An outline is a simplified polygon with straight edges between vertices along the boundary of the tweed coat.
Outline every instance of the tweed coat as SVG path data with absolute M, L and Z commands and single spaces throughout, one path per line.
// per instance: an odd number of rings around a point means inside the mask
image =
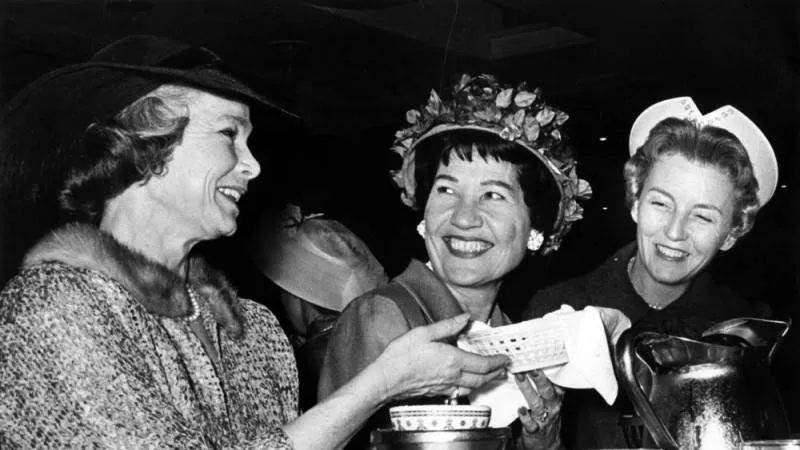
M 224 278 L 195 257 L 191 260 L 189 281 L 200 294 L 201 320 L 220 358 L 212 361 L 184 319 L 190 311 L 183 283 L 175 274 L 118 243 L 110 236 L 89 225 L 71 225 L 50 234 L 29 252 L 19 273 L 0 294 L 0 448 L 226 449 L 293 448 L 281 426 L 297 417 L 297 371 L 291 347 L 272 312 L 257 303 L 239 298 Z

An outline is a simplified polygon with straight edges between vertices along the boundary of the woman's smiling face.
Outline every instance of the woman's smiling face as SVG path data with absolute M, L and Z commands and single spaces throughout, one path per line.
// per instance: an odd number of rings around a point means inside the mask
M 731 235 L 735 195 L 733 185 L 725 173 L 712 166 L 693 162 L 679 154 L 667 154 L 659 158 L 654 164 L 644 184 L 639 198 L 632 207 L 631 214 L 637 225 L 638 256 L 646 269 L 646 275 L 657 283 L 677 286 L 689 283 L 701 270 L 707 266 L 719 250 L 728 250 L 736 241 Z
M 252 129 L 248 107 L 244 104 L 198 90 L 188 103 L 190 118 L 181 141 L 175 148 L 164 175 L 151 178 L 145 186 L 148 190 L 155 209 L 166 211 L 173 229 L 181 229 L 200 240 L 212 239 L 234 233 L 237 227 L 236 220 L 239 213 L 238 200 L 245 194 L 249 181 L 260 174 L 260 165 L 253 156 L 247 144 L 247 140 Z
M 450 285 L 461 287 L 479 287 L 500 281 L 507 273 L 520 264 L 525 255 L 527 238 L 531 229 L 528 207 L 525 203 L 522 189 L 517 179 L 517 169 L 510 163 L 489 158 L 485 160 L 473 151 L 471 162 L 463 160 L 453 153 L 448 165 L 440 164 L 425 209 L 426 232 L 425 237 L 426 248 L 434 271 Z

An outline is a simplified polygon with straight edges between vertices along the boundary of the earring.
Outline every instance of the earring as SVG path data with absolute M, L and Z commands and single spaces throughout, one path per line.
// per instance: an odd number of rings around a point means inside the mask
M 426 224 L 424 219 L 419 222 L 416 228 L 417 233 L 424 239 L 426 234 Z
M 532 228 L 529 235 L 527 242 L 527 249 L 532 252 L 538 250 L 542 245 L 544 241 L 544 237 L 542 233 L 537 230 Z

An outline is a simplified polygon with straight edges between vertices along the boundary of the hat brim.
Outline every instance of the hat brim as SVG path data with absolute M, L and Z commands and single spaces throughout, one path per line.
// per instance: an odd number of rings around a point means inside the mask
M 312 304 L 336 311 L 342 311 L 349 302 L 364 293 L 387 283 L 388 279 L 383 267 L 364 243 L 341 223 L 328 219 L 308 219 L 292 231 L 288 229 L 274 228 L 276 224 L 269 220 L 262 221 L 258 231 L 250 238 L 249 249 L 252 259 L 264 275 L 284 290 Z
M 753 167 L 755 176 L 759 184 L 758 197 L 761 206 L 765 205 L 773 195 L 777 187 L 778 171 L 778 163 L 772 146 L 767 138 L 757 125 L 742 112 L 730 105 L 724 106 L 704 115 L 699 110 L 691 97 L 677 97 L 658 102 L 645 109 L 637 118 L 632 126 L 629 138 L 629 152 L 632 156 L 646 141 L 652 128 L 665 118 L 673 117 L 692 120 L 702 126 L 710 125 L 724 129 L 735 135 L 739 139 L 746 151 Z
M 63 67 L 44 74 L 18 92 L 5 106 L 0 114 L 0 140 L 5 148 L 25 148 L 25 152 L 14 152 L 16 158 L 34 160 L 59 148 L 69 146 L 91 123 L 104 123 L 128 105 L 164 84 L 181 84 L 244 103 L 253 108 L 262 105 L 262 109 L 301 123 L 300 119 L 280 104 L 259 94 L 235 78 L 209 64 L 187 69 L 180 68 L 126 64 L 102 61 L 90 61 Z
M 40 80 L 53 79 L 84 71 L 90 71 L 94 69 L 105 69 L 131 73 L 152 78 L 163 83 L 172 83 L 185 84 L 195 88 L 204 89 L 224 96 L 246 101 L 253 101 L 293 118 L 299 119 L 298 115 L 290 111 L 280 102 L 266 98 L 237 79 L 212 66 L 189 69 L 180 69 L 167 67 L 136 65 L 95 61 L 77 64 L 58 69 L 48 74 Z

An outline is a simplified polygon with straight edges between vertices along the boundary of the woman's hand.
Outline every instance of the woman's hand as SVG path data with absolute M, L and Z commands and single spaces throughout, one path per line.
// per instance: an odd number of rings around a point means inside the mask
M 459 394 L 464 394 L 488 381 L 505 376 L 505 368 L 511 362 L 507 356 L 497 356 L 487 357 L 463 351 L 452 345 L 440 341 L 453 339 L 466 325 L 470 315 L 465 314 L 423 327 L 415 328 L 391 342 L 379 357 L 348 382 L 305 413 L 283 428 L 297 450 L 312 449 L 316 450 L 340 448 L 352 437 L 368 418 L 384 404 L 391 399 L 422 395 L 451 395 L 457 389 Z
M 385 388 L 386 400 L 419 396 L 448 395 L 463 395 L 491 380 L 505 376 L 505 368 L 511 362 L 507 356 L 483 356 L 461 350 L 453 345 L 441 341 L 453 340 L 468 322 L 469 314 L 462 315 L 426 326 L 415 328 L 391 342 L 374 363 L 382 375 Z
M 528 404 L 528 408 L 522 407 L 518 410 L 522 426 L 522 433 L 519 439 L 518 448 L 523 449 L 562 449 L 560 436 L 561 426 L 561 417 L 560 412 L 564 393 L 563 389 L 551 383 L 540 369 L 528 372 L 516 374 L 515 379 Z

